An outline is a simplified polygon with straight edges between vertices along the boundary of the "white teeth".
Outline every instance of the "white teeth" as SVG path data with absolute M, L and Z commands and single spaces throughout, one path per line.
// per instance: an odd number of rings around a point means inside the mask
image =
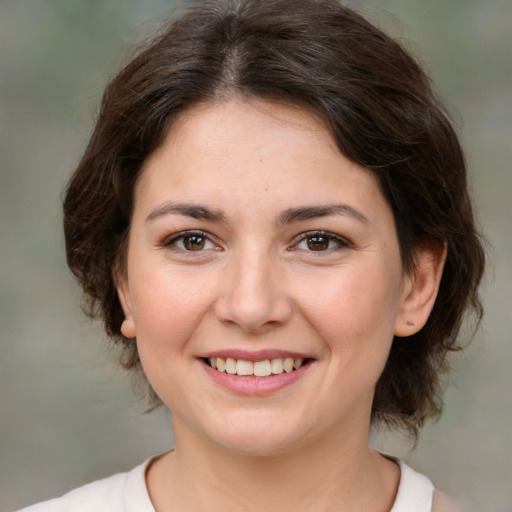
M 236 364 L 236 372 L 238 375 L 242 375 L 249 376 L 254 374 L 254 366 L 253 362 L 249 361 L 242 360 L 238 360 Z
M 272 375 L 278 375 L 284 372 L 289 373 L 300 368 L 304 363 L 304 358 L 277 358 L 269 360 L 258 361 L 254 362 L 240 359 L 226 358 L 217 357 L 208 359 L 211 367 L 221 372 L 225 372 L 232 375 L 264 377 Z
M 269 360 L 263 360 L 265 361 L 260 361 L 254 362 L 254 375 L 260 377 L 268 376 L 272 373 L 271 369 L 271 365 Z
M 281 359 L 272 359 L 271 362 L 271 368 L 272 374 L 279 374 L 283 373 L 283 360 Z
M 290 373 L 292 370 L 293 372 L 294 359 L 292 358 L 287 358 L 284 360 L 283 367 L 283 368 L 285 372 Z
M 236 374 L 236 360 L 235 360 L 231 358 L 227 358 L 226 361 L 226 365 L 225 369 L 226 373 L 231 374 Z
M 225 359 L 218 357 L 220 358 L 216 358 L 216 365 L 217 369 L 221 372 L 224 372 L 226 367 L 226 363 Z

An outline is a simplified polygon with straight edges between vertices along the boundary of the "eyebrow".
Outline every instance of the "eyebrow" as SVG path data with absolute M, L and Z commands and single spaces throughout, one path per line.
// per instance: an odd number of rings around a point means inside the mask
M 339 203 L 327 205 L 315 205 L 290 208 L 281 213 L 277 220 L 277 224 L 289 224 L 295 222 L 324 217 L 338 215 L 348 216 L 366 224 L 370 222 L 366 216 L 356 209 L 346 204 Z M 191 203 L 182 203 L 168 202 L 159 206 L 146 216 L 145 222 L 150 222 L 165 215 L 176 214 L 191 217 L 197 219 L 207 220 L 215 222 L 222 222 L 226 221 L 226 216 L 221 210 L 208 208 L 208 207 Z
M 368 218 L 358 210 L 348 205 L 341 203 L 336 203 L 338 204 L 304 206 L 285 210 L 278 218 L 278 223 L 283 224 L 288 224 L 294 222 L 336 215 L 348 216 L 366 224 L 369 223 Z
M 146 216 L 145 222 L 149 222 L 161 217 L 170 214 L 177 214 L 194 218 L 199 219 L 207 220 L 215 222 L 221 222 L 226 220 L 225 215 L 219 210 L 210 208 L 203 206 L 190 203 L 182 203 L 168 202 L 159 206 Z

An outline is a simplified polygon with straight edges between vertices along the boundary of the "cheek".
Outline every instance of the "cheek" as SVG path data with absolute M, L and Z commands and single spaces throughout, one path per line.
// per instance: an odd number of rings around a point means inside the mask
M 304 315 L 323 333 L 323 337 L 332 345 L 341 345 L 355 352 L 371 344 L 380 344 L 385 347 L 392 342 L 394 325 L 400 295 L 399 280 L 395 271 L 377 263 L 373 265 L 356 265 L 343 267 L 332 273 L 324 279 L 312 279 L 307 286 L 302 288 L 302 297 L 301 302 Z
M 149 274 L 140 281 L 140 293 L 136 294 L 134 313 L 137 345 L 143 369 L 152 387 L 162 400 L 169 408 L 177 406 L 185 393 L 181 386 L 187 381 L 187 375 L 190 370 L 189 364 L 194 360 L 192 351 L 194 347 L 192 341 L 197 334 L 198 327 L 210 310 L 211 296 L 207 290 L 198 288 L 196 280 L 189 279 L 185 276 L 163 272 Z
M 211 303 L 212 291 L 201 284 L 202 280 L 188 273 L 172 272 L 167 268 L 163 267 L 156 272 L 154 266 L 152 272 L 142 272 L 136 279 L 139 285 L 134 291 L 134 316 L 138 341 L 141 347 L 141 352 L 146 352 L 149 348 L 164 352 L 170 349 L 178 349 L 186 343 L 210 308 Z M 155 355 L 162 358 L 161 352 Z

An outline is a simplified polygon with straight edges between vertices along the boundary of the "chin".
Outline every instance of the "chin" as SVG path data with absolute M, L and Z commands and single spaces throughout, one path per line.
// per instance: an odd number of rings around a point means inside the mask
M 243 421 L 230 421 L 229 424 L 219 425 L 215 432 L 211 431 L 209 438 L 224 449 L 240 455 L 251 457 L 275 457 L 290 452 L 306 442 L 306 429 L 304 425 L 290 425 L 281 419 L 260 417 L 252 420 L 246 417 Z

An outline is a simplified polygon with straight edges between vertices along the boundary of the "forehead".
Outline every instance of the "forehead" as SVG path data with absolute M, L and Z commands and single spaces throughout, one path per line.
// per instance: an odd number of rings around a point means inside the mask
M 272 200 L 284 203 L 282 208 L 306 204 L 337 203 L 341 200 L 357 203 L 380 194 L 380 188 L 373 173 L 354 164 L 341 153 L 324 123 L 319 117 L 307 109 L 259 100 L 232 99 L 218 103 L 197 105 L 183 112 L 171 126 L 162 145 L 146 160 L 136 190 L 136 202 L 154 202 L 170 200 L 216 202 L 216 207 L 245 202 L 254 206 Z
M 201 103 L 188 108 L 180 114 L 171 125 L 161 147 L 153 153 L 158 154 L 160 150 L 173 151 L 175 156 L 183 156 L 186 150 L 197 149 L 196 158 L 214 158 L 223 153 L 235 156 L 233 151 L 241 147 L 249 160 L 257 152 L 261 157 L 279 150 L 280 154 L 287 144 L 306 146 L 311 155 L 316 155 L 320 152 L 339 155 L 339 151 L 324 121 L 313 110 L 286 103 L 272 102 L 256 98 L 246 99 L 237 97 L 227 100 L 210 103 Z

